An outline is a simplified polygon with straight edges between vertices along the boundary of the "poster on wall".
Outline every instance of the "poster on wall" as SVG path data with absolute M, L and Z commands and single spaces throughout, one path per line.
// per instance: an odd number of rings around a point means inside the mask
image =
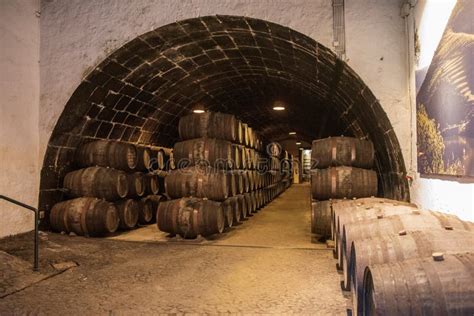
M 424 0 L 417 3 L 417 24 L 415 50 L 417 59 L 416 78 L 418 171 L 425 175 L 445 175 L 470 178 L 474 176 L 474 62 L 474 32 L 473 28 L 474 6 L 474 0 Z

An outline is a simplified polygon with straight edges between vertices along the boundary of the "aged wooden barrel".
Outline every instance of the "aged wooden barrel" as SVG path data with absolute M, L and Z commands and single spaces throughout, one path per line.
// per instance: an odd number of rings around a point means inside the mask
M 206 112 L 198 114 L 194 113 L 180 118 L 178 127 L 180 138 L 183 140 L 193 139 L 205 137 L 222 139 L 234 142 L 236 141 L 236 129 L 237 121 L 234 115 L 214 112 Z
M 195 165 L 201 165 L 210 166 L 219 169 L 223 169 L 232 168 L 232 147 L 230 142 L 224 140 L 209 138 L 198 138 L 175 143 L 173 153 L 174 158 L 177 163 L 179 168 Z
M 230 197 L 225 201 L 222 203 L 226 203 L 230 204 L 232 212 L 233 221 L 233 225 L 234 225 L 241 222 L 241 216 L 240 212 L 241 212 L 239 207 L 238 198 L 237 196 L 232 196 L 234 197 Z
M 234 174 L 230 172 L 228 172 L 226 173 L 228 192 L 228 197 L 235 196 L 237 193 L 237 185 L 236 178 Z
M 248 171 L 246 170 L 237 170 L 238 174 L 239 172 L 242 178 L 243 188 L 243 192 L 249 192 L 250 188 L 250 184 L 249 180 Z
M 164 150 L 160 148 L 156 149 L 152 149 L 151 152 L 150 167 L 150 171 L 155 171 L 166 170 L 168 169 L 169 161 L 169 156 L 167 156 Z
M 247 218 L 248 211 L 247 204 L 245 197 L 243 194 L 241 194 L 236 196 L 239 209 L 240 213 L 240 219 L 243 220 L 246 218 Z
M 134 145 L 120 142 L 100 140 L 99 140 L 81 145 L 77 150 L 75 156 L 77 164 L 81 167 L 97 166 L 108 167 L 127 171 L 134 170 L 137 165 L 137 150 Z
M 140 172 L 136 172 L 131 174 L 127 174 L 128 188 L 128 192 L 127 197 L 131 198 L 135 198 L 142 197 L 145 193 L 146 188 L 147 184 L 146 183 L 147 179 L 145 175 Z
M 227 199 L 221 203 L 224 214 L 224 227 L 228 228 L 233 226 L 234 213 L 230 199 Z
M 312 168 L 318 168 L 320 169 L 332 166 L 351 166 L 361 168 L 372 168 L 374 161 L 374 147 L 372 141 L 349 137 L 330 137 L 324 139 L 314 140 L 312 143 L 312 150 L 311 154 L 312 164 Z
M 198 235 L 207 236 L 218 233 L 222 233 L 225 222 L 225 216 L 220 202 L 197 198 L 181 198 L 160 203 L 157 214 L 157 225 L 160 230 L 172 234 L 178 234 L 184 238 L 195 239 Z
M 432 211 L 413 210 L 412 212 L 404 214 L 388 216 L 381 216 L 376 219 L 367 220 L 346 224 L 342 226 L 342 234 L 340 240 L 339 263 L 339 267 L 342 268 L 347 264 L 348 255 L 353 241 L 363 239 L 384 235 L 397 234 L 402 231 L 413 230 L 436 229 L 452 229 L 470 231 L 474 231 L 474 223 L 463 221 L 456 216 Z
M 153 214 L 154 212 L 153 201 L 149 199 L 145 198 L 142 199 L 137 201 L 138 203 L 139 208 L 138 217 L 138 223 L 141 225 L 146 225 L 152 223 L 154 218 Z
M 146 174 L 145 177 L 145 184 L 146 182 L 145 191 L 145 195 L 157 195 L 159 192 L 160 194 L 160 190 L 159 181 L 160 183 L 159 177 L 155 174 Z
M 247 207 L 247 216 L 250 216 L 250 214 L 255 212 L 256 211 L 256 207 L 254 197 L 252 193 L 253 192 L 248 192 L 250 193 L 245 193 L 244 196 L 246 201 Z
M 227 174 L 221 170 L 216 170 L 210 167 L 204 167 L 192 166 L 187 168 L 177 169 L 169 172 L 165 179 L 165 183 L 166 193 L 172 198 L 188 197 L 193 196 L 195 197 L 206 198 L 217 201 L 224 201 L 229 195 L 229 186 L 231 183 Z
M 344 202 L 344 200 L 332 200 L 332 223 L 333 239 L 336 245 L 336 254 L 339 255 L 341 238 L 341 228 L 346 224 L 383 217 L 411 213 L 417 209 L 416 205 L 410 203 L 387 199 L 375 198 L 369 198 L 365 199 L 352 200 L 357 203 L 348 202 Z
M 319 200 L 326 200 L 330 198 L 338 199 L 343 198 L 357 198 L 375 196 L 377 193 L 377 175 L 375 171 L 350 167 L 332 167 L 325 169 L 318 169 L 312 170 L 311 177 L 311 189 L 313 198 Z
M 150 169 L 151 165 L 152 156 L 152 152 L 149 147 L 138 146 L 137 148 L 136 146 L 137 154 L 137 164 L 135 169 L 139 171 L 147 172 Z
M 244 181 L 242 173 L 238 170 L 232 170 L 228 172 L 232 174 L 233 174 L 234 180 L 235 182 L 236 194 L 242 194 L 244 191 Z
M 159 194 L 165 194 L 165 178 L 167 177 L 168 173 L 167 171 L 154 171 L 156 172 L 152 173 L 155 177 L 158 183 Z
M 247 124 L 246 123 L 242 123 L 242 136 L 243 142 L 242 140 L 243 145 L 248 146 L 249 146 L 249 137 L 248 128 L 249 128 Z
M 117 200 L 126 197 L 128 193 L 128 184 L 127 175 L 125 172 L 110 168 L 100 167 L 91 167 L 69 172 L 64 179 L 64 186 L 68 191 L 68 195 L 75 197 L 93 197 L 102 198 L 111 201 Z
M 447 254 L 435 253 L 431 257 L 411 259 L 389 264 L 378 264 L 369 266 L 364 273 L 363 290 L 363 315 L 474 315 L 474 253 Z
M 118 211 L 114 204 L 97 198 L 89 197 L 81 197 L 74 199 L 65 201 L 55 204 L 51 210 L 50 215 L 50 221 L 51 229 L 56 232 L 74 233 L 78 235 L 91 236 L 98 236 L 115 232 L 119 225 L 119 216 Z
M 474 235 L 472 232 L 456 230 L 437 230 L 409 231 L 405 231 L 395 235 L 388 235 L 375 237 L 367 239 L 357 240 L 352 243 L 347 269 L 344 269 L 344 288 L 348 289 L 352 289 L 354 311 L 358 314 L 362 314 L 363 280 L 364 272 L 366 267 L 378 264 L 394 263 L 414 258 L 426 258 L 431 257 L 433 253 L 438 252 L 446 253 L 461 252 L 474 252 Z
M 254 148 L 255 144 L 255 135 L 253 129 L 250 127 L 248 127 L 248 131 L 249 143 L 248 145 L 250 148 Z
M 167 165 L 166 170 L 172 170 L 176 169 L 176 162 L 175 160 L 173 151 L 171 151 L 168 161 Z
M 232 164 L 236 169 L 240 169 L 243 168 L 241 158 L 242 160 L 242 150 L 239 146 L 239 145 L 232 144 Z
M 159 204 L 163 201 L 165 201 L 167 200 L 165 196 L 161 195 L 149 195 L 145 197 L 144 196 L 143 200 L 147 200 L 151 201 L 152 205 L 152 222 L 156 221 L 156 215 Z
M 331 237 L 331 224 L 332 216 L 331 201 L 325 200 L 327 201 L 319 201 L 311 203 L 311 233 L 316 234 L 321 238 L 326 239 Z
M 235 129 L 235 138 L 236 136 L 235 142 L 239 144 L 242 144 L 243 142 L 242 126 L 242 122 L 236 118 L 234 127 Z
M 119 227 L 122 229 L 132 229 L 136 227 L 139 219 L 140 206 L 138 201 L 131 199 L 126 199 L 115 202 L 115 204 L 118 210 L 120 221 Z

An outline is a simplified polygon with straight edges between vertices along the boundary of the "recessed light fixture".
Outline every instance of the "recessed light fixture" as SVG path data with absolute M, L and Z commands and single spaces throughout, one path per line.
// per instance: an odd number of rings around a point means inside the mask
M 277 111 L 281 111 L 285 110 L 285 107 L 281 106 L 275 106 L 274 105 L 273 110 Z
M 205 112 L 205 110 L 201 109 L 196 109 L 192 111 L 195 113 L 200 114 L 201 114 Z
M 301 145 L 301 142 L 296 142 L 296 145 Z
M 289 135 L 296 135 L 296 132 L 289 132 Z

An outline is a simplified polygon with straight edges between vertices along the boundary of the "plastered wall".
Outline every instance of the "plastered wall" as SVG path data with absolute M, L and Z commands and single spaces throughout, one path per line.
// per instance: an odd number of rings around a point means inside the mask
M 27 0 L 29 1 L 0 1 L 0 157 L 0 194 L 14 198 L 33 206 L 37 206 L 39 181 L 39 158 L 38 154 L 39 144 L 38 132 L 39 102 L 39 1 Z M 34 225 L 32 212 L 0 200 L 0 237 L 32 230 Z

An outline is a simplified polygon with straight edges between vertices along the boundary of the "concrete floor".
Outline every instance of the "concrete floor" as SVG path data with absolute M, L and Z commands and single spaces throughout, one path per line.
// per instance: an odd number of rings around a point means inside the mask
M 336 271 L 332 252 L 323 244 L 311 243 L 309 189 L 308 185 L 293 185 L 290 189 L 244 223 L 213 239 L 189 241 L 170 239 L 153 225 L 105 239 L 94 239 L 53 234 L 43 234 L 41 248 L 41 274 L 34 273 L 24 268 L 20 269 L 21 278 L 2 272 L 3 288 L 16 287 L 16 292 L 0 298 L 0 315 L 13 313 L 56 314 L 140 314 L 173 313 L 261 313 L 334 315 L 345 314 L 348 301 L 342 294 L 339 286 L 340 276 Z M 30 236 L 25 235 L 0 241 L 0 250 L 25 260 L 31 260 Z M 78 267 L 54 269 L 51 264 L 66 261 L 77 263 Z M 25 287 L 25 278 L 33 280 Z

